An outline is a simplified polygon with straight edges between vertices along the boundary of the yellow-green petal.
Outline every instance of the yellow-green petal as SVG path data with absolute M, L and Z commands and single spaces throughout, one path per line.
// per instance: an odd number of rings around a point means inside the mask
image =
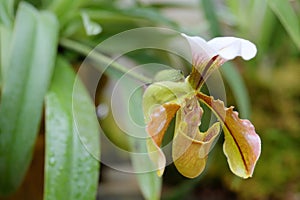
M 150 120 L 146 126 L 146 130 L 150 137 L 147 142 L 147 146 L 149 155 L 154 164 L 158 170 L 157 172 L 160 177 L 163 173 L 166 161 L 165 157 L 161 149 L 160 148 L 163 138 L 168 126 L 172 119 L 175 115 L 177 111 L 180 107 L 178 104 L 170 103 L 166 103 L 154 109 L 150 116 Z
M 198 176 L 202 173 L 205 168 L 208 155 L 210 151 L 212 145 L 217 138 L 220 131 L 220 125 L 217 121 L 213 126 L 209 128 L 207 132 L 203 133 L 199 132 L 197 137 L 202 137 L 201 141 L 194 138 L 194 139 L 189 137 L 181 132 L 174 138 L 173 143 L 173 150 L 172 154 L 175 166 L 180 173 L 184 176 L 190 178 L 194 178 Z
M 197 93 L 197 97 L 208 106 L 209 106 L 216 115 L 222 124 L 225 136 L 225 140 L 223 150 L 227 158 L 228 163 L 231 170 L 234 174 L 243 178 L 248 178 L 252 176 L 256 163 L 260 155 L 261 151 L 261 142 L 260 137 L 256 134 L 255 129 L 253 125 L 249 120 L 243 119 L 239 119 L 237 112 L 233 111 L 233 107 L 227 108 L 225 107 L 223 102 L 219 100 L 214 100 L 213 97 L 210 97 L 202 93 Z
M 143 96 L 143 109 L 145 121 L 147 124 L 150 120 L 150 116 L 155 108 L 164 104 L 174 102 L 178 104 L 181 98 L 182 97 L 194 92 L 190 86 L 187 82 L 177 82 L 167 81 L 163 81 L 161 82 L 157 82 L 150 85 L 146 90 Z
M 186 99 L 185 106 L 180 109 L 177 113 L 175 131 L 175 135 L 173 141 L 172 155 L 174 163 L 178 171 L 184 176 L 190 178 L 194 178 L 201 174 L 201 173 L 205 168 L 207 157 L 210 150 L 211 146 L 217 137 L 220 131 L 220 124 L 216 123 L 211 127 L 209 128 L 207 132 L 203 133 L 199 132 L 199 127 L 203 111 L 202 110 L 197 99 L 193 97 L 190 99 Z

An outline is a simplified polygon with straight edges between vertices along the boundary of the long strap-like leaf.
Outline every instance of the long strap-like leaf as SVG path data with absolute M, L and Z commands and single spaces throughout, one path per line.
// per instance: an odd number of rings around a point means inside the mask
M 13 192 L 20 184 L 25 174 L 32 157 L 32 152 L 39 126 L 43 105 L 44 96 L 47 90 L 51 78 L 56 55 L 58 32 L 58 24 L 55 16 L 48 12 L 39 12 L 27 3 L 21 3 L 18 9 L 12 37 L 11 48 L 6 50 L 11 51 L 5 72 L 4 77 L 0 107 L 0 172 L 1 176 L 0 181 L 0 194 L 7 194 Z
M 300 49 L 300 22 L 299 17 L 293 9 L 290 2 L 289 1 L 279 0 L 267 0 L 268 4 L 273 11 L 277 16 L 294 42 L 296 46 Z
M 72 95 L 75 75 L 68 63 L 59 58 L 55 69 L 54 78 L 49 92 L 46 97 L 46 148 L 45 171 L 45 189 L 44 200 L 61 199 L 69 199 L 84 200 L 95 199 L 97 188 L 99 169 L 99 161 L 92 156 L 99 156 L 100 147 L 99 146 L 99 133 L 98 122 L 94 111 L 94 107 L 91 102 L 87 93 L 82 86 L 77 83 L 78 88 L 76 92 L 81 95 L 80 105 L 72 106 Z M 81 110 L 76 114 L 84 118 L 78 117 L 74 120 L 73 113 Z M 87 143 L 94 146 L 87 149 Z M 84 136 L 85 142 L 80 141 Z M 91 148 L 94 152 L 88 152 Z M 89 122 L 85 124 L 85 120 Z M 79 125 L 81 128 L 77 128 Z
M 13 18 L 13 14 L 14 8 L 13 10 L 14 4 L 14 0 L 1 0 L 0 3 L 0 24 L 4 24 L 6 26 L 11 26 L 12 24 Z

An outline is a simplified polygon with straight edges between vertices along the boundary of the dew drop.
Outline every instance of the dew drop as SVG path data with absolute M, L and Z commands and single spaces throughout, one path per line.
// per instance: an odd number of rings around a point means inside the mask
M 55 166 L 56 161 L 54 157 L 51 157 L 49 160 L 49 164 L 53 166 L 54 164 Z

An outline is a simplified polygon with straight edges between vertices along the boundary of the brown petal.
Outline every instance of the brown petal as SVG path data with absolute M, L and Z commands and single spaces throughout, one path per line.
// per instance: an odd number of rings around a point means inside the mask
M 233 111 L 233 107 L 228 108 L 224 107 L 224 103 L 219 100 L 214 100 L 213 97 L 210 97 L 202 93 L 198 93 L 197 96 L 200 100 L 210 107 L 222 123 L 225 136 L 225 140 L 224 144 L 223 149 L 228 161 L 231 171 L 235 174 L 243 178 L 248 178 L 252 176 L 256 163 L 260 155 L 261 151 L 261 141 L 259 137 L 256 133 L 254 127 L 249 120 L 239 119 L 237 112 Z
M 169 125 L 169 124 L 177 111 L 180 107 L 178 104 L 171 103 L 167 103 L 160 106 L 156 107 L 153 111 L 150 116 L 150 120 L 146 127 L 146 130 L 148 134 L 149 134 L 156 144 L 158 146 L 160 146 L 162 142 L 163 137 Z
M 148 152 L 151 159 L 154 163 L 155 164 L 157 169 L 158 169 L 158 174 L 160 177 L 163 173 L 166 161 L 165 157 L 160 147 L 166 130 L 169 125 L 170 122 L 175 115 L 175 114 L 180 107 L 178 104 L 171 103 L 167 103 L 160 106 L 156 107 L 153 111 L 150 116 L 150 120 L 146 127 L 146 128 L 147 133 L 151 136 L 148 140 L 147 143 Z

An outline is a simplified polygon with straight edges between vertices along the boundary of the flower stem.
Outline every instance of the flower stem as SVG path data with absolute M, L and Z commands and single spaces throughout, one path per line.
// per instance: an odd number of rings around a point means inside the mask
M 122 65 L 116 62 L 115 62 L 110 58 L 94 50 L 90 47 L 86 45 L 80 43 L 73 40 L 63 38 L 63 39 L 60 40 L 60 45 L 66 48 L 70 49 L 86 56 L 88 56 L 92 59 L 96 61 L 104 64 L 108 66 L 110 66 L 116 70 L 124 74 L 127 74 L 133 78 L 142 82 L 147 83 L 151 83 L 152 81 L 153 80 L 141 74 L 136 73 Z M 105 68 L 101 68 L 101 70 L 105 70 Z M 100 65 L 97 66 L 101 67 Z

